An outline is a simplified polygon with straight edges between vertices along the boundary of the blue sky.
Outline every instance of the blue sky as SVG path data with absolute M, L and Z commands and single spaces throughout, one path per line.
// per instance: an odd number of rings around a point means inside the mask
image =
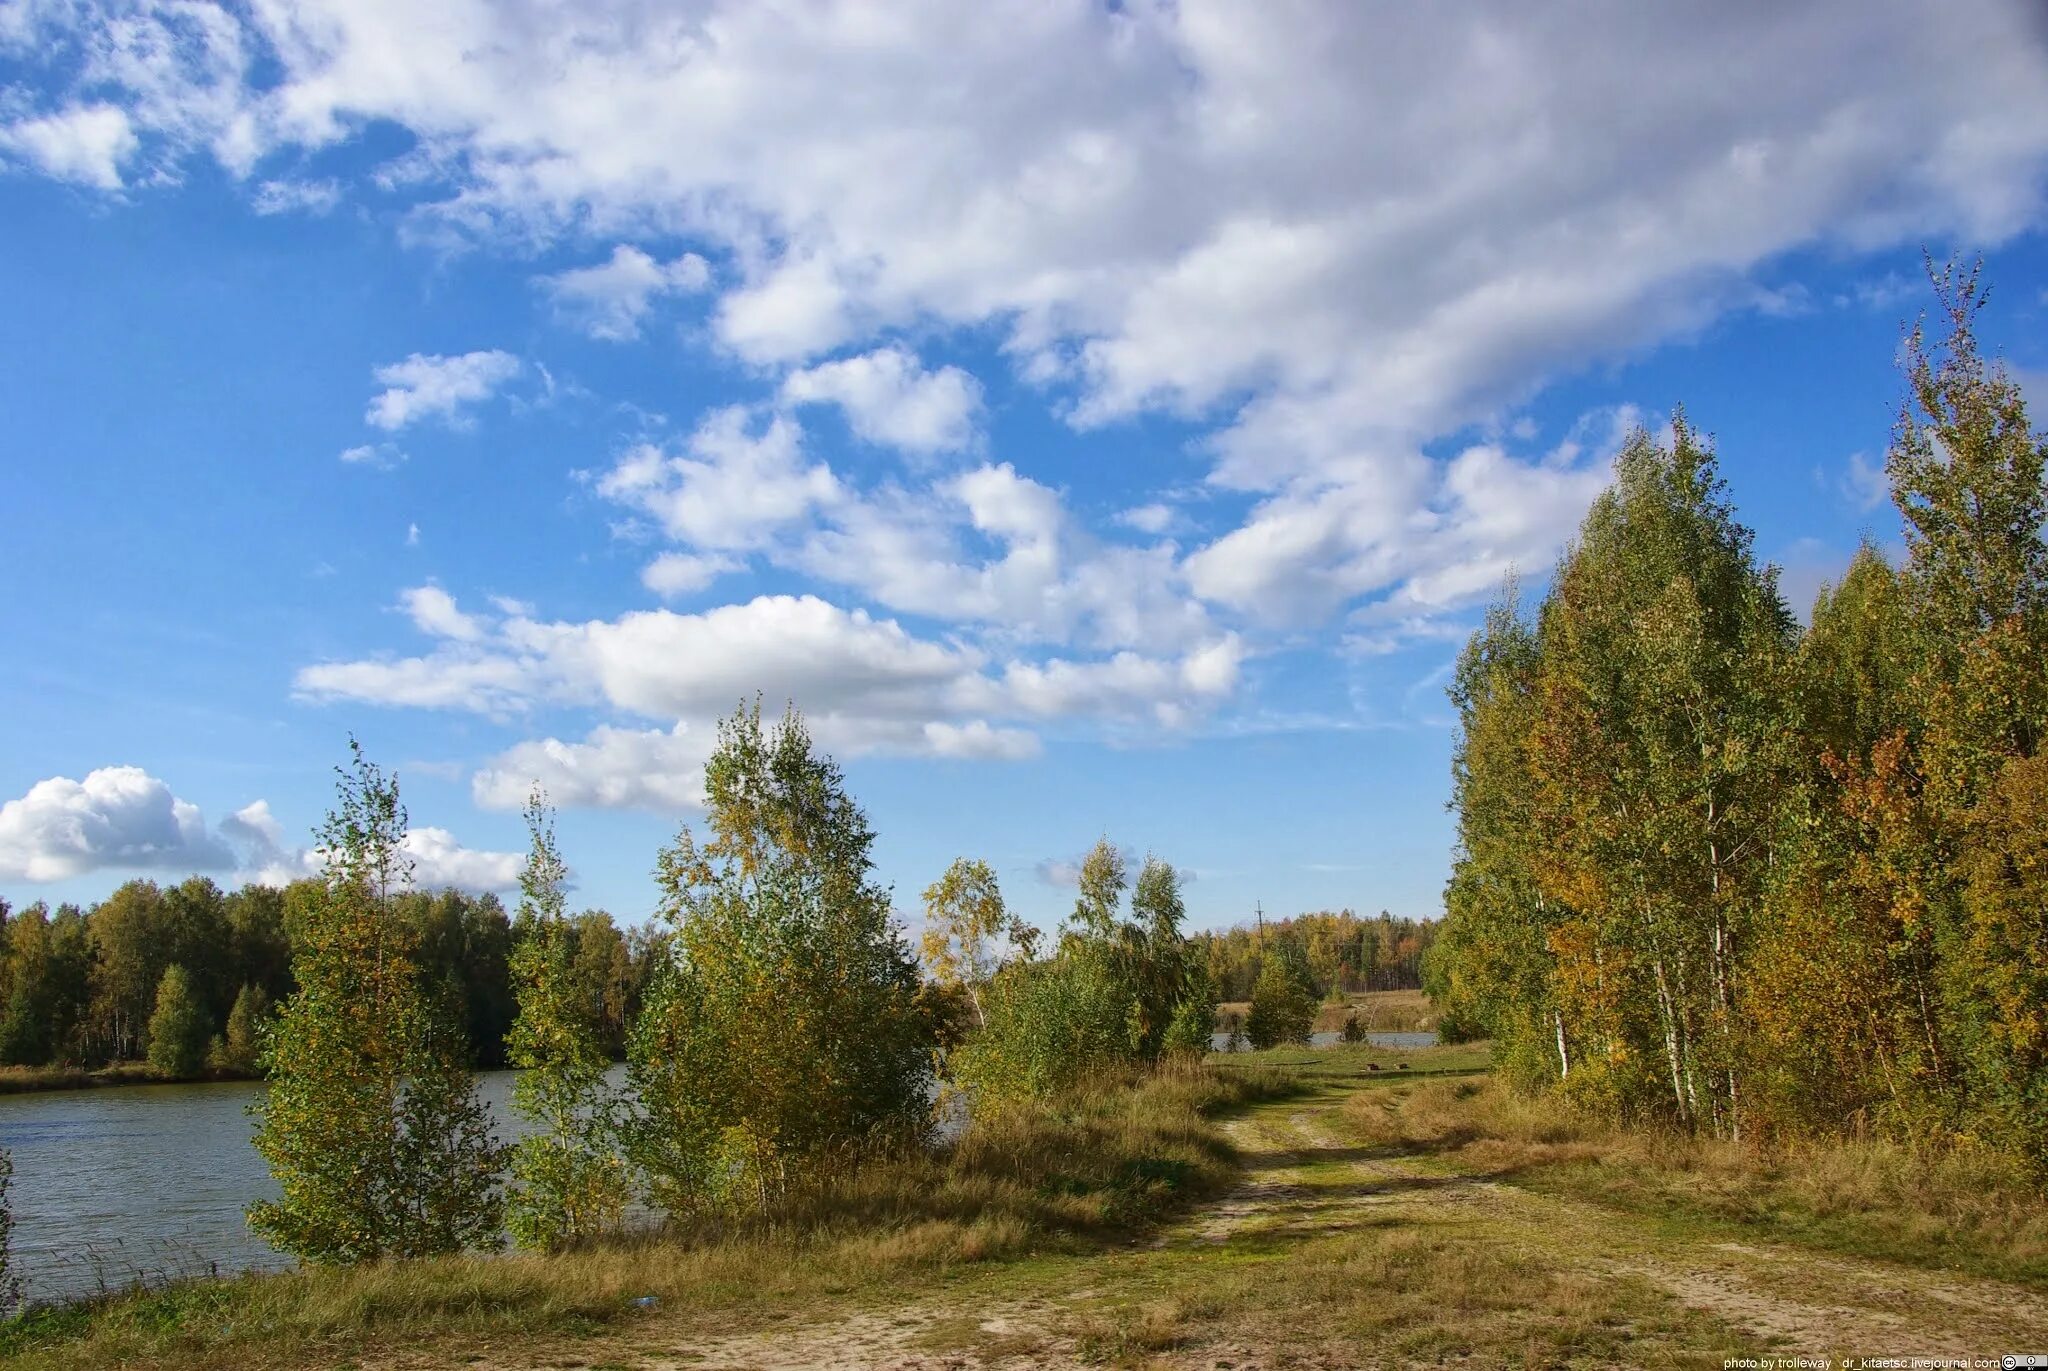
M 1983 332 L 2038 393 L 2048 372 L 2048 31 L 2031 5 L 1968 0 L 1927 30 L 1919 3 L 1825 4 L 1767 17 L 1725 6 L 1483 6 L 1452 16 L 1400 6 L 996 5 L 778 5 L 56 4 L 10 0 L 0 8 L 0 501 L 10 516 L 0 743 L 0 897 L 92 900 L 128 876 L 300 872 L 350 731 L 403 780 L 422 879 L 501 887 L 517 868 L 519 797 L 537 780 L 553 794 L 581 899 L 636 921 L 651 910 L 654 851 L 694 809 L 713 722 L 745 693 L 797 701 L 875 819 L 880 867 L 904 910 L 956 854 L 994 861 L 1013 905 L 1049 924 L 1071 899 L 1064 868 L 1100 834 L 1187 867 L 1195 924 L 1327 906 L 1433 915 L 1449 862 L 1447 665 L 1507 567 L 1541 582 L 1627 431 L 1683 405 L 1717 439 L 1736 502 L 1800 611 L 1864 536 L 1897 539 L 1879 486 L 1901 325 L 1926 303 L 1921 252 L 1984 254 L 1994 293 Z

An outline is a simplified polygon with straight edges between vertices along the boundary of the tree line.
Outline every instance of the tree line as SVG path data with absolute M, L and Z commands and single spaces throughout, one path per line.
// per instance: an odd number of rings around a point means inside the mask
M 314 878 L 279 887 L 252 884 L 228 893 L 203 876 L 171 885 L 131 880 L 91 907 L 31 905 L 16 912 L 0 899 L 0 1065 L 83 1067 L 147 1059 L 166 1075 L 251 1074 L 257 1069 L 258 1027 L 298 989 L 295 972 L 326 885 Z M 451 1002 L 474 1066 L 506 1066 L 515 1006 L 513 963 L 532 926 L 510 916 L 496 895 L 406 890 L 391 895 L 391 914 L 409 925 L 417 940 L 416 961 L 434 994 Z M 566 921 L 563 939 L 577 989 L 595 1008 L 603 1052 L 622 1059 L 627 1028 L 642 996 L 657 937 L 618 928 L 606 911 L 590 909 Z
M 1283 944 L 1299 951 L 1310 992 L 1318 1001 L 1369 990 L 1419 989 L 1422 985 L 1423 959 L 1435 941 L 1437 921 L 1393 916 L 1385 911 L 1369 919 L 1347 909 L 1339 912 L 1320 911 L 1212 932 L 1196 933 L 1192 939 L 1206 960 L 1209 975 L 1222 1001 L 1250 1001 L 1266 953 Z
M 1453 768 L 1459 844 L 1428 979 L 1451 1028 L 1493 1038 L 1504 1069 L 1608 1113 L 1736 1138 L 1855 1134 L 2007 1149 L 2048 1170 L 2048 611 L 2043 444 L 2012 375 L 1980 353 L 1973 327 L 1985 295 L 1974 269 L 1933 270 L 1943 328 L 1936 338 L 1917 325 L 1904 340 L 1907 391 L 1885 462 L 1905 541 L 1898 565 L 1867 544 L 1799 627 L 1730 503 L 1711 443 L 1681 414 L 1665 440 L 1635 433 L 1532 615 L 1509 587 L 1462 652 L 1450 693 L 1462 725 Z

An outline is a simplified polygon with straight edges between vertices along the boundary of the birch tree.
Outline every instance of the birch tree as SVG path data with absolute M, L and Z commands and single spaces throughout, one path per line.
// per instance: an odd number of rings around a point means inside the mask
M 295 971 L 299 988 L 284 1005 L 268 1041 L 269 1088 L 252 1110 L 260 1120 L 253 1143 L 269 1165 L 281 1195 L 250 1207 L 250 1226 L 273 1245 L 308 1260 L 328 1264 L 431 1255 L 498 1245 L 503 1208 L 498 1178 L 504 1159 L 467 1065 L 465 1036 L 449 1007 L 424 993 L 414 955 L 415 933 L 392 906 L 412 875 L 403 844 L 407 821 L 396 780 L 369 762 L 352 738 L 350 766 L 338 769 L 337 799 L 317 837 L 327 867 L 320 894 L 306 904 Z

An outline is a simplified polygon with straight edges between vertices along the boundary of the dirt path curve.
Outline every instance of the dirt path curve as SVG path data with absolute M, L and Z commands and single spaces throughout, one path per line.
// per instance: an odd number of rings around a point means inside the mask
M 1293 1242 L 1330 1247 L 1366 1233 L 1396 1230 L 1476 1245 L 1582 1281 L 1635 1280 L 1658 1288 L 1726 1333 L 1715 1355 L 1964 1356 L 2048 1347 L 2048 1297 L 1998 1282 L 1773 1246 L 1674 1237 L 1643 1218 L 1539 1194 L 1457 1169 L 1443 1158 L 1369 1146 L 1350 1134 L 1343 1108 L 1352 1091 L 1335 1085 L 1310 1098 L 1263 1106 L 1223 1125 L 1247 1165 L 1241 1183 L 1146 1245 L 1042 1263 L 1032 1271 L 1045 1287 L 1020 1293 L 1016 1274 L 992 1270 L 935 1294 L 848 1315 L 825 1309 L 763 1329 L 706 1335 L 683 1314 L 654 1316 L 592 1337 L 465 1357 L 455 1364 L 491 1371 L 573 1366 L 641 1371 L 710 1371 L 714 1368 L 946 1371 L 1087 1366 L 1086 1330 L 1112 1311 L 1203 1289 L 1187 1258 L 1228 1259 L 1235 1244 L 1267 1250 Z M 1247 1326 L 1220 1317 L 1149 1353 L 1110 1350 L 1108 1356 L 1149 1366 L 1200 1368 L 1378 1364 L 1369 1358 L 1311 1359 L 1259 1343 Z M 1295 1325 L 1314 1338 L 1314 1310 Z M 451 1364 L 397 1359 L 389 1368 Z

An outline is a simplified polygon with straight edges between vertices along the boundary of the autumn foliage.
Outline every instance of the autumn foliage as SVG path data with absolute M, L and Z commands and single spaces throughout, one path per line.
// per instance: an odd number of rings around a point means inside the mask
M 1972 323 L 1985 298 L 1975 272 L 1951 268 L 1933 273 L 1946 331 L 1935 341 L 1917 327 L 1905 340 L 1908 392 L 1886 464 L 1906 543 L 1899 566 L 1868 545 L 1798 626 L 1734 514 L 1709 441 L 1680 414 L 1664 438 L 1635 434 L 1532 617 L 1510 587 L 1462 654 L 1451 694 L 1463 724 L 1453 778 L 1461 841 L 1429 978 L 1449 1021 L 1490 1034 L 1513 1077 L 1559 1088 L 1597 1110 L 1723 1136 L 1867 1134 L 2012 1151 L 2048 1171 L 2048 679 L 2048 552 L 2043 540 L 2045 446 L 2010 375 L 1978 353 Z

